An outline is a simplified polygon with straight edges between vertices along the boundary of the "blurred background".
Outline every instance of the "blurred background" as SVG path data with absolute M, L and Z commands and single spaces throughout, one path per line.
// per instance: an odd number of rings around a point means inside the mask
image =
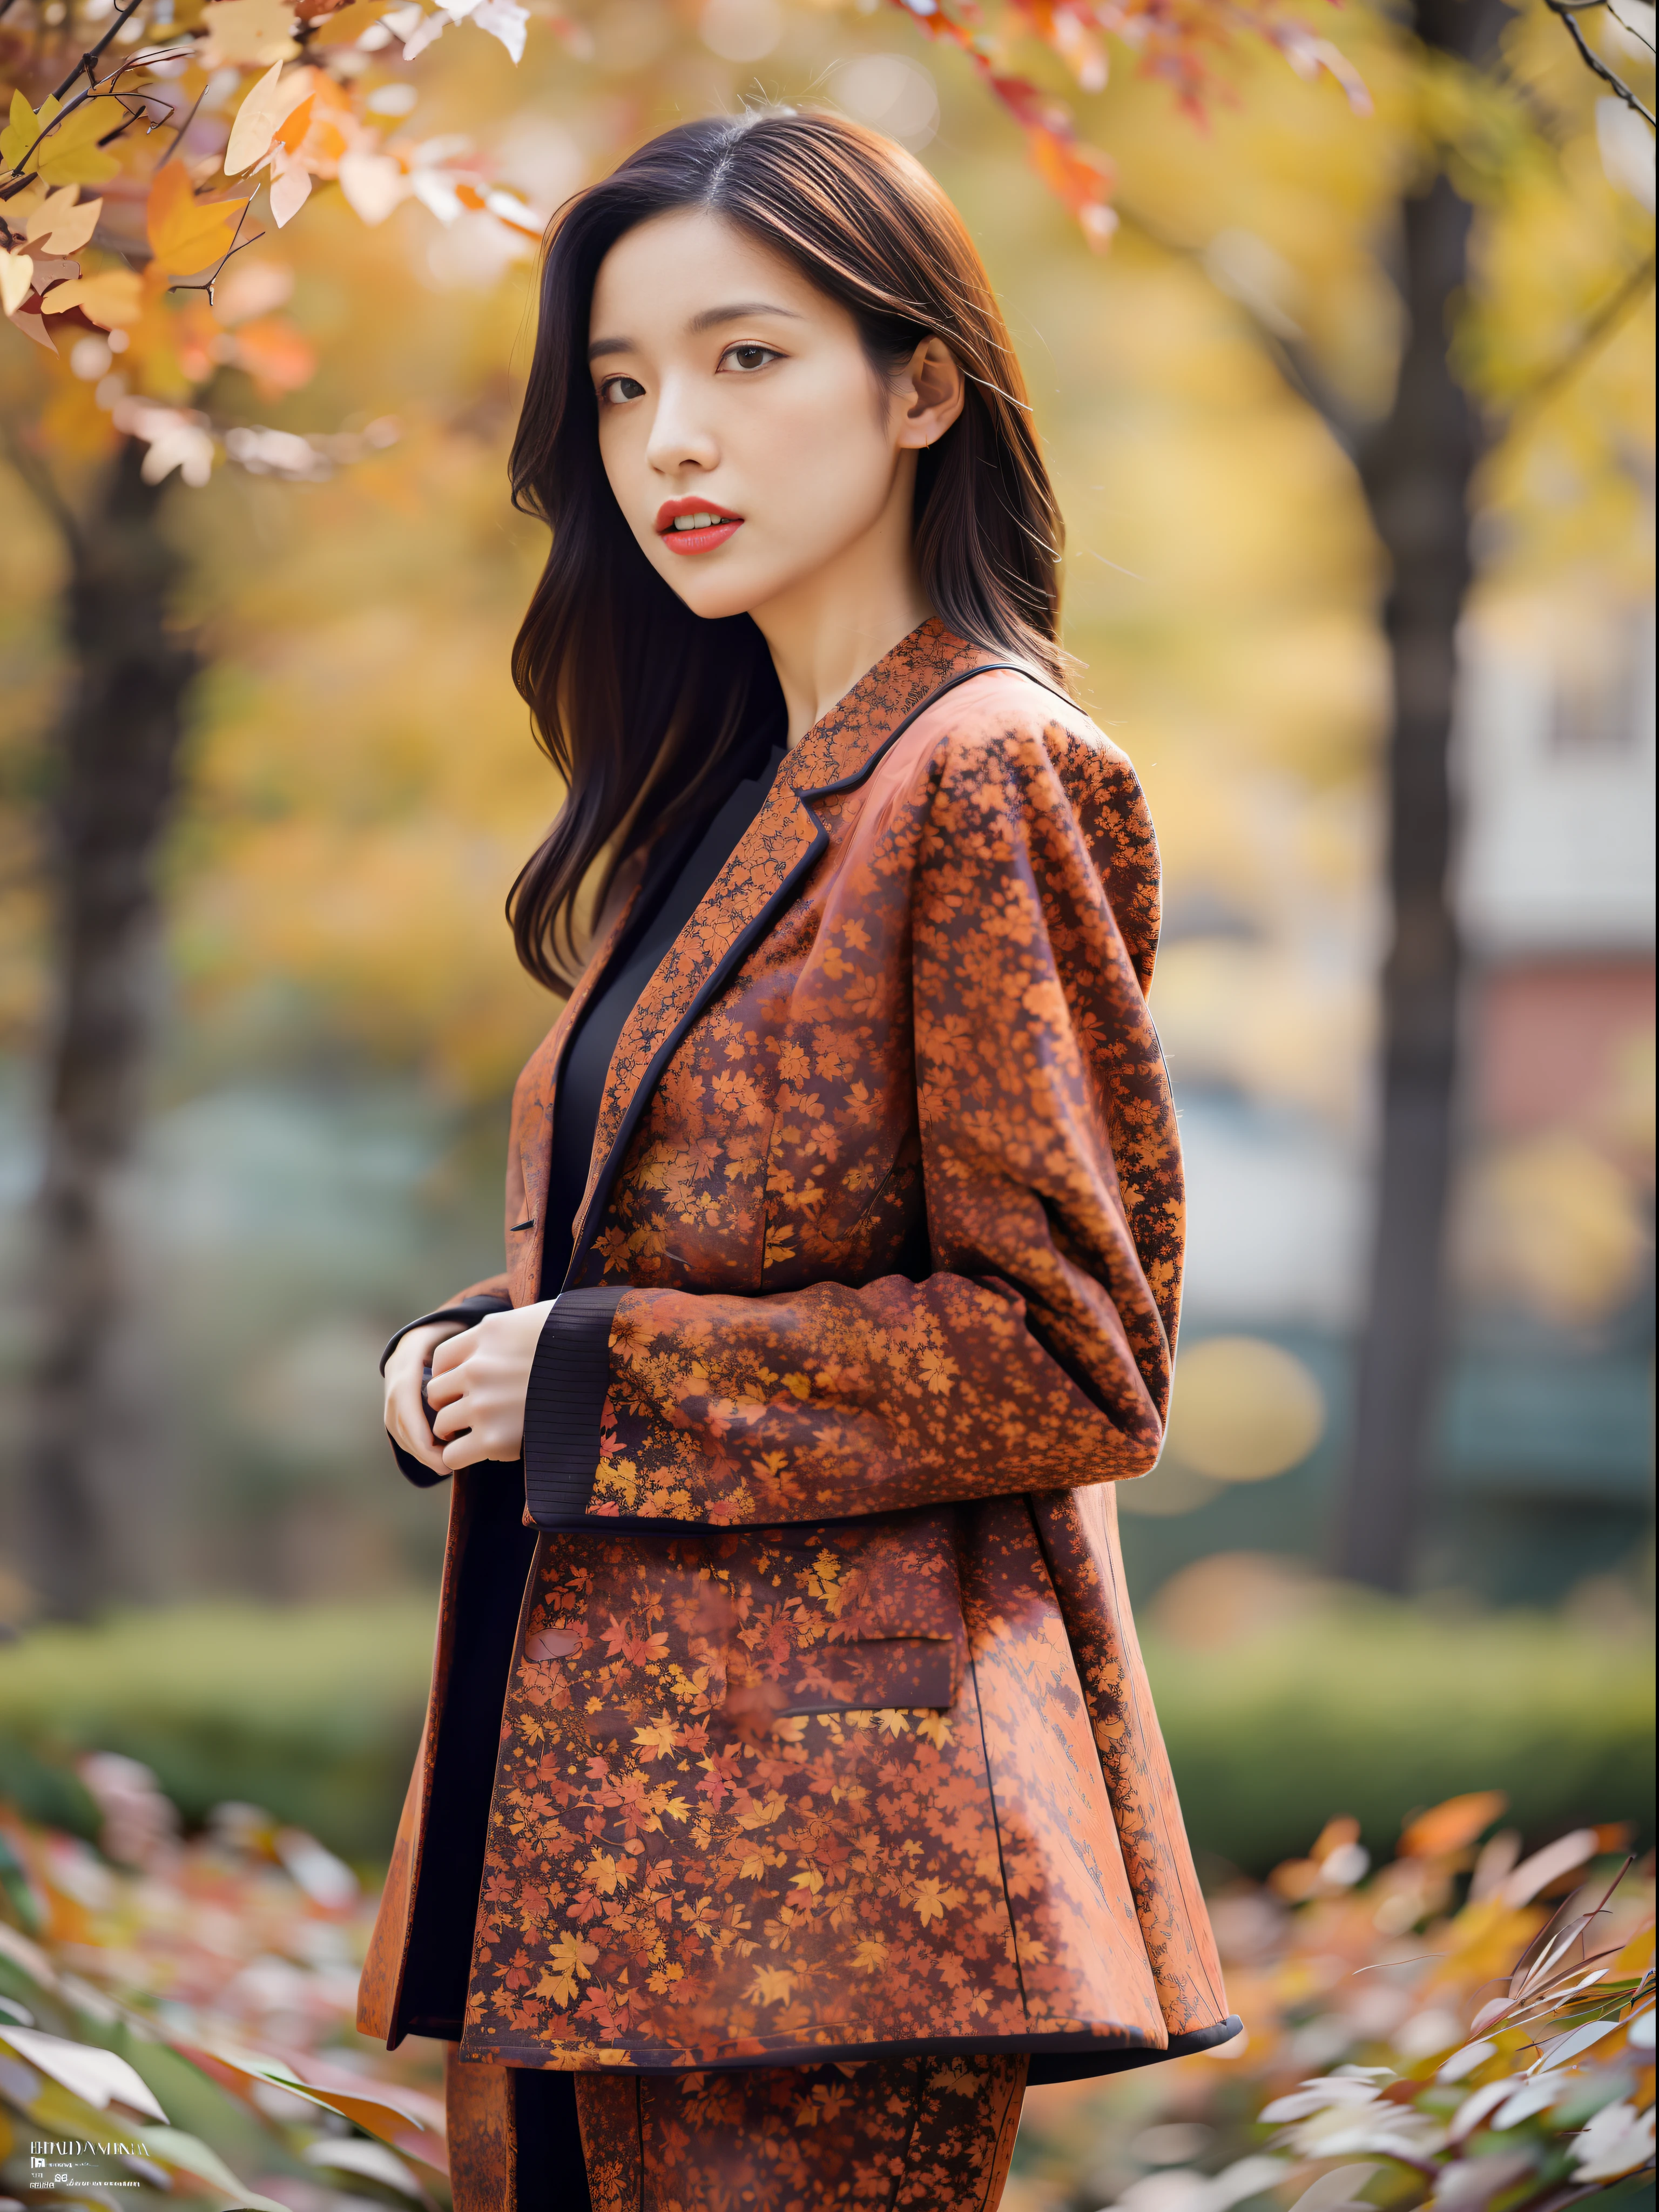
M 1093 13 L 1022 12 L 1027 65 L 1076 118 L 1016 113 L 929 12 L 793 0 L 598 0 L 508 37 L 461 27 L 411 61 L 361 0 L 340 77 L 404 181 L 336 161 L 300 216 L 231 263 L 210 322 L 161 358 L 143 325 L 58 320 L 57 355 L 0 330 L 0 770 L 8 796 L 0 908 L 0 1170 L 8 1561 L 0 1593 L 0 1787 L 34 1816 L 92 1837 L 104 1817 L 76 1763 L 94 1750 L 143 1761 L 189 1820 L 247 1799 L 368 1869 L 388 1849 L 424 1694 L 444 1503 L 398 1480 L 380 1430 L 377 1355 L 391 1327 L 500 1264 L 501 1164 L 511 1082 L 557 1009 L 514 964 L 501 899 L 560 799 L 506 665 L 542 541 L 507 505 L 504 466 L 532 332 L 534 229 L 566 194 L 670 121 L 756 98 L 827 102 L 912 147 L 962 208 L 1013 327 L 1068 525 L 1064 629 L 1080 700 L 1138 768 L 1159 827 L 1167 916 L 1152 998 L 1179 1103 L 1190 1186 L 1189 1265 L 1170 1442 L 1156 1473 L 1118 1489 L 1129 1577 L 1194 1840 L 1214 1883 L 1261 1875 L 1342 1814 L 1376 1853 L 1413 1811 L 1455 1792 L 1502 1792 L 1529 1847 L 1589 1823 L 1651 1826 L 1654 806 L 1652 135 L 1544 5 L 1309 9 L 1302 18 L 1188 15 L 1205 87 L 1089 31 Z M 142 793 L 145 714 L 109 713 L 95 612 L 125 596 L 167 667 L 177 738 Z M 1653 9 L 1626 0 L 1582 19 L 1592 55 L 1651 104 Z M 86 945 L 100 866 L 129 886 L 125 938 L 100 969 Z M 20 82 L 64 9 L 21 0 L 0 27 Z M 184 142 L 209 178 L 229 125 L 222 66 Z
M 1651 605 L 1652 143 L 1542 10 L 1497 9 L 1478 75 L 1369 7 L 1314 24 L 1372 111 L 1236 41 L 1198 118 L 1129 57 L 1102 88 L 1071 88 L 1081 137 L 1109 150 L 1118 229 L 1097 252 L 967 57 L 892 14 L 713 0 L 605 0 L 576 22 L 540 27 L 518 64 L 472 27 L 407 64 L 376 24 L 346 82 L 398 143 L 485 161 L 537 210 L 678 116 L 761 97 L 824 100 L 900 138 L 963 209 L 1020 347 L 1068 526 L 1064 634 L 1079 697 L 1136 763 L 1157 820 L 1167 921 L 1153 994 L 1181 1113 L 1192 1192 L 1186 1305 L 1170 1444 L 1154 1475 L 1119 1489 L 1132 1589 L 1173 1681 L 1192 1656 L 1194 1727 L 1228 1644 L 1269 1632 L 1318 1646 L 1335 1607 L 1360 1682 L 1437 1639 L 1622 1666 L 1651 1608 L 1654 633 Z M 224 366 L 184 368 L 181 422 L 241 416 L 346 459 L 295 474 L 225 465 L 146 486 L 143 529 L 163 578 L 181 736 L 125 862 L 76 829 L 76 778 L 116 794 L 124 769 L 86 736 L 88 592 L 64 507 L 110 527 L 123 367 L 96 332 L 56 356 L 7 339 L 11 466 L 0 469 L 0 757 L 9 799 L 0 960 L 9 1563 L 0 1730 L 45 1745 L 37 1709 L 81 1633 L 46 1624 L 143 1608 L 110 1631 L 152 1665 L 173 1638 L 229 1642 L 247 1600 L 279 1610 L 258 1633 L 331 1637 L 378 1608 L 403 1655 L 407 1696 L 374 1813 L 360 1806 L 340 1840 L 384 1845 L 416 1704 L 441 1549 L 442 1500 L 395 1476 L 377 1418 L 379 1346 L 397 1322 L 499 1264 L 504 1127 L 516 1070 L 557 1009 L 515 968 L 501 901 L 560 796 L 510 685 L 507 649 L 541 553 L 539 532 L 508 510 L 504 467 L 533 320 L 533 241 L 441 191 L 367 220 L 338 187 L 225 272 L 221 326 L 266 331 Z M 1431 580 L 1456 664 L 1447 676 L 1450 1008 L 1428 1089 L 1383 1079 L 1413 1019 L 1379 993 L 1414 887 L 1389 869 L 1390 821 L 1407 871 L 1437 824 L 1397 783 L 1415 744 L 1384 620 L 1394 558 Z M 101 987 L 75 970 L 64 919 L 101 861 L 155 887 Z M 1398 384 L 1436 147 L 1459 185 L 1462 263 Z M 1384 1160 L 1401 1097 L 1420 1121 L 1438 1081 L 1451 1162 L 1438 1278 L 1421 1262 L 1431 1149 Z M 1200 1841 L 1224 1857 L 1305 1844 L 1229 1826 L 1230 1788 L 1193 1770 Z M 1447 1787 L 1419 1723 L 1372 1816 L 1387 1819 Z M 66 1314 L 95 1352 L 63 1409 Z M 1601 10 L 1600 37 L 1639 80 L 1634 33 Z M 1382 1465 L 1354 1417 L 1369 1358 Z M 66 1224 L 77 1201 L 108 1223 L 95 1254 Z M 228 126 L 200 114 L 210 172 Z

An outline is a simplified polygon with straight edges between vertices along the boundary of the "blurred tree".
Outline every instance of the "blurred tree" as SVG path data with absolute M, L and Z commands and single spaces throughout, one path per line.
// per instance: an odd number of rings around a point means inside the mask
M 396 289 L 404 262 L 339 218 L 343 207 L 374 231 L 410 201 L 439 222 L 430 265 L 471 260 L 481 277 L 531 251 L 547 207 L 628 142 L 742 90 L 744 58 L 769 51 L 734 0 L 702 9 L 694 41 L 644 6 L 550 19 L 567 79 L 592 93 L 569 128 L 549 128 L 550 41 L 521 96 L 478 76 L 489 39 L 447 38 L 465 15 L 516 57 L 526 27 L 513 0 L 438 11 L 362 0 L 335 11 L 246 0 L 145 0 L 149 16 L 94 0 L 11 0 L 0 21 L 0 68 L 21 86 L 0 152 L 5 306 L 23 337 L 0 371 L 16 453 L 63 525 L 94 514 L 117 481 L 169 493 L 143 509 L 155 574 L 167 573 L 170 542 L 257 598 L 264 573 L 195 497 L 216 469 L 305 485 L 370 484 L 392 524 L 362 557 L 392 566 L 408 555 L 410 507 L 484 419 L 497 439 L 512 388 L 500 379 L 522 291 L 458 313 Z M 1139 232 L 1194 234 L 1191 257 L 1251 314 L 1257 335 L 1359 459 L 1366 498 L 1395 573 L 1388 617 L 1395 678 L 1394 887 L 1399 910 L 1388 989 L 1386 1192 L 1377 1244 L 1368 1401 L 1385 1408 L 1358 1485 L 1384 1512 L 1347 1540 L 1358 1571 L 1392 1580 L 1410 1551 L 1413 1487 L 1432 1382 L 1457 970 L 1444 870 L 1452 637 L 1468 579 L 1470 487 L 1483 434 L 1465 392 L 1513 400 L 1495 366 L 1527 356 L 1559 365 L 1564 298 L 1536 284 L 1499 344 L 1470 312 L 1451 319 L 1469 273 L 1470 207 L 1583 125 L 1509 59 L 1493 62 L 1498 0 L 1426 0 L 1414 27 L 1364 12 L 1339 18 L 1346 42 L 1389 87 L 1379 129 L 1310 141 L 1306 109 L 1280 114 L 1231 46 L 1241 27 L 1364 101 L 1350 60 L 1276 5 L 1246 13 L 1199 0 L 1113 9 L 1083 0 L 1061 10 L 1014 4 L 971 27 L 945 9 L 905 11 L 1018 121 L 1034 166 L 1098 246 L 1114 228 L 1115 172 L 1044 84 L 1065 73 L 1091 132 L 1128 155 Z M 465 1085 L 509 1060 L 528 1008 L 478 980 L 490 969 L 455 915 L 431 895 L 435 854 L 405 830 L 382 840 L 384 912 L 341 876 L 365 865 L 352 796 L 338 824 L 341 721 L 362 733 L 392 714 L 345 663 L 319 669 L 312 631 L 278 754 L 255 698 L 227 718 L 207 775 L 264 811 L 276 785 L 294 818 L 234 851 L 233 898 L 268 959 L 328 976 L 362 1034 L 420 1022 Z M 1293 171 L 1339 246 L 1324 324 L 1305 339 L 1275 307 L 1235 204 L 1273 198 Z M 404 741 L 392 779 L 428 795 L 435 837 L 472 810 L 495 867 L 535 799 L 506 782 L 478 806 L 446 744 L 416 763 Z M 240 258 L 247 216 L 215 181 L 264 167 L 270 216 L 283 227 L 321 181 L 297 239 L 309 309 L 290 319 L 285 274 L 266 256 Z M 1375 233 L 1410 313 L 1399 378 L 1375 404 L 1391 340 L 1346 272 Z M 416 136 L 405 63 L 442 33 L 447 40 L 422 75 L 465 123 L 488 113 L 501 152 L 482 158 L 453 126 Z M 54 1605 L 73 1608 L 126 1564 L 107 1524 L 49 1580 Z M 1238 80 L 1261 130 L 1173 137 L 1163 88 L 1200 113 Z M 327 434 L 257 419 L 308 384 L 309 421 L 363 422 L 390 400 L 405 416 Z M 131 811 L 124 865 L 150 882 L 167 799 L 150 817 Z M 134 1130 L 136 1089 L 112 1089 L 112 1127 L 93 1205 Z M 361 501 L 313 550 L 344 592 Z M 46 109 L 88 17 L 104 27 L 61 108 Z M 36 1487 L 64 1486 L 49 1457 L 50 1383 L 36 1413 Z M 624 94 L 580 56 L 632 46 Z M 142 1070 L 152 1016 L 129 1009 L 131 1069 Z M 82 1436 L 109 1425 L 94 1386 L 80 1397 Z M 1140 66 L 1107 86 L 1109 32 Z M 60 977 L 79 896 L 61 885 Z M 48 779 L 67 793 L 70 761 L 60 746 Z M 372 734 L 359 749 L 377 771 L 392 764 Z M 453 331 L 489 329 L 464 362 Z M 1133 159 L 1136 130 L 1158 143 L 1157 161 Z M 436 1025 L 427 979 L 436 971 L 446 1015 Z M 465 622 L 451 592 L 436 628 Z M 45 1316 L 47 1346 L 70 1333 Z M 822 81 L 823 47 L 801 83 Z
M 64 630 L 76 672 L 52 771 L 59 1004 L 51 1053 L 34 1385 L 27 1415 L 24 1485 L 38 1595 L 59 1614 L 92 1609 L 130 1579 L 117 1528 L 99 1507 L 92 1466 L 121 1419 L 108 1387 L 119 1284 L 112 1214 L 116 1182 L 135 1144 L 156 1003 L 143 980 L 155 924 L 155 855 L 175 796 L 187 690 L 201 659 L 196 643 L 169 633 L 167 605 L 179 563 L 161 523 L 164 487 L 204 485 L 221 456 L 246 468 L 309 480 L 377 443 L 375 437 L 308 439 L 226 417 L 223 369 L 239 367 L 269 397 L 307 382 L 315 356 L 296 328 L 264 309 L 258 264 L 234 270 L 254 195 L 208 198 L 215 179 L 264 173 L 267 212 L 279 228 L 295 217 L 318 180 L 335 181 L 357 216 L 375 225 L 412 196 L 446 221 L 465 208 L 495 224 L 511 247 L 540 235 L 546 212 L 501 185 L 462 140 L 386 141 L 376 118 L 408 112 L 399 84 L 374 85 L 374 58 L 398 46 L 408 62 L 463 19 L 522 55 L 529 14 L 514 0 L 449 0 L 438 9 L 360 0 L 3 0 L 0 70 L 10 82 L 9 116 L 0 137 L 0 301 L 15 329 L 54 359 L 65 342 L 74 384 L 48 375 L 8 431 L 13 460 L 63 534 L 70 565 Z M 1085 84 L 1104 76 L 1104 32 L 1114 29 L 1198 112 L 1215 79 L 1209 51 L 1223 22 L 1258 32 L 1303 67 L 1352 80 L 1337 54 L 1266 0 L 1247 12 L 1218 0 L 1143 0 L 1110 16 L 1031 15 L 1016 0 L 1006 27 L 1063 50 Z M 1037 169 L 1099 245 L 1110 234 L 1109 162 L 1077 143 L 1067 113 L 1010 65 L 1001 37 L 933 9 L 926 27 L 955 44 L 1022 128 Z M 578 48 L 587 32 L 557 15 L 553 28 Z M 616 116 L 605 151 L 628 135 Z M 76 38 L 103 25 L 77 57 Z

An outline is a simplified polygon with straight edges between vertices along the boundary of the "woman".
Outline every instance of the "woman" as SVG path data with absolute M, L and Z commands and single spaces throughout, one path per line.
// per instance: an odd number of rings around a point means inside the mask
M 520 957 L 553 988 L 570 976 L 577 894 L 599 873 L 599 919 L 565 1012 L 517 1085 L 508 1155 L 506 1272 L 400 1333 L 386 1361 L 387 1427 L 412 1480 L 454 1479 L 433 1699 L 362 1990 L 365 2032 L 446 2036 L 458 2205 L 577 2204 L 582 2172 L 599 2212 L 856 2204 L 988 2212 L 1000 2197 L 1024 2086 L 1206 2048 L 1234 2033 L 1121 1590 L 1110 1483 L 1148 1471 L 1160 1446 L 1178 1298 L 1182 1192 L 1173 1111 L 1144 995 L 1158 928 L 1157 851 L 1133 772 L 1066 696 L 1056 637 L 1058 520 L 1004 325 L 960 220 L 918 163 L 872 134 L 826 117 L 772 113 L 686 125 L 653 143 L 565 210 L 553 228 L 513 483 L 553 543 L 515 653 L 515 675 L 570 796 L 510 902 Z

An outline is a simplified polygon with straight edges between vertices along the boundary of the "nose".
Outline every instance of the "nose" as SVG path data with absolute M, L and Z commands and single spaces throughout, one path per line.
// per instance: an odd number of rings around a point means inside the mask
M 646 455 L 649 465 L 659 473 L 672 478 L 689 469 L 707 472 L 717 467 L 720 457 L 718 443 L 696 403 L 696 380 L 671 375 L 664 380 L 648 435 Z

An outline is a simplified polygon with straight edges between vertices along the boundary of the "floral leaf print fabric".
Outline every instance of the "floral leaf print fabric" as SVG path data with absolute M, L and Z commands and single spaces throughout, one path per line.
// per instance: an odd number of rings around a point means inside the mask
M 995 2212 L 1011 2160 L 1026 2069 L 1019 2057 L 902 2058 L 842 2067 L 754 2070 L 678 2078 L 582 2078 L 577 2091 L 593 2212 L 826 2212 L 842 2205 L 865 2212 Z
M 515 2064 L 675 2066 L 1054 2033 L 1158 2045 L 1165 2034 L 1075 1673 L 1026 1506 L 1013 1499 L 986 1509 L 969 1540 L 969 1589 L 962 1588 L 955 1516 L 940 1511 L 806 1530 L 558 1538 L 544 1544 L 526 1624 L 510 1734 L 504 1735 L 485 1863 L 464 2050 Z M 869 1707 L 866 1663 L 933 1646 L 940 1705 Z
M 878 665 L 787 759 L 765 804 L 623 1026 L 602 1105 L 576 1269 L 544 1334 L 574 1311 L 595 1360 L 592 1431 L 560 1438 L 579 1492 L 573 1512 L 544 1519 L 507 1686 L 462 2046 L 470 2059 L 594 2072 L 847 2063 L 922 2049 L 1129 2063 L 1230 2031 L 1213 1950 L 1118 1576 L 1109 1485 L 1150 1468 L 1161 1443 L 1178 1307 L 1183 1194 L 1173 1107 L 1146 998 L 1158 926 L 1157 848 L 1133 769 L 1073 707 L 1021 673 L 972 672 L 983 657 L 930 623 Z M 535 1298 L 557 1046 L 568 1022 L 527 1068 L 515 1098 L 508 1271 L 516 1303 Z M 394 2035 L 430 1774 L 410 1795 L 409 1880 L 379 1933 L 365 2028 Z M 429 1740 L 447 1695 L 441 1639 Z
M 1152 890 L 1132 885 L 1127 852 L 1154 860 L 1139 793 L 1121 756 L 1045 709 L 1058 703 L 1025 678 L 988 675 L 925 713 L 858 792 L 823 802 L 834 866 L 686 1035 L 635 1131 L 584 1273 L 592 1284 L 626 1283 L 611 1330 L 610 1409 L 588 1510 L 599 1515 L 728 1524 L 845 1515 L 1144 1474 L 1161 1444 L 1178 1282 L 1183 1196 L 1173 1113 L 1133 948 L 1102 885 L 1115 872 L 1139 922 Z M 1098 860 L 1083 831 L 1084 819 L 1116 833 Z M 920 1244 L 932 1260 L 918 1281 L 896 1270 Z

